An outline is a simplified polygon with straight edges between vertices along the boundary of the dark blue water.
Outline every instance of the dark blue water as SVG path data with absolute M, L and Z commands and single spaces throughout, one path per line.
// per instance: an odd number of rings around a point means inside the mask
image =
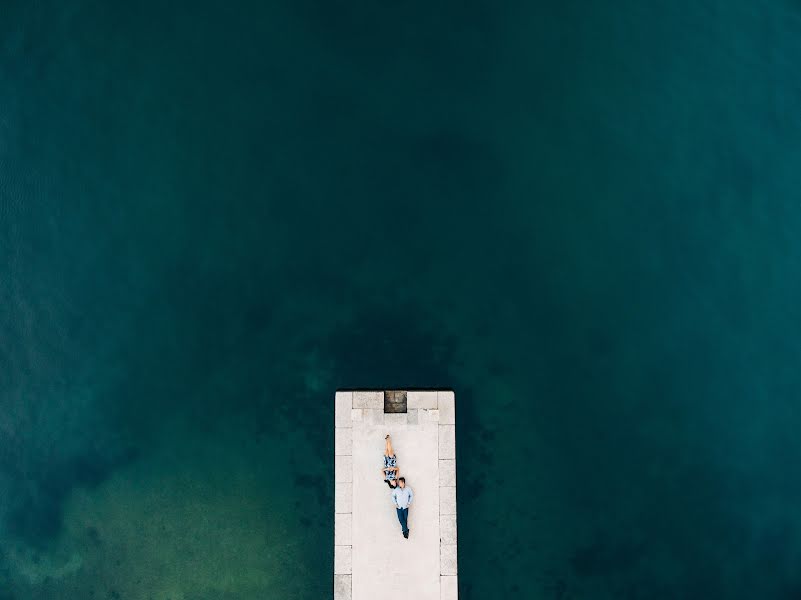
M 326 598 L 331 588 L 333 396 L 336 387 L 453 387 L 457 392 L 460 593 L 463 600 L 509 597 L 553 599 L 801 598 L 801 6 L 795 0 L 662 2 L 298 2 L 287 3 L 4 3 L 0 9 L 0 599 L 189 599 Z

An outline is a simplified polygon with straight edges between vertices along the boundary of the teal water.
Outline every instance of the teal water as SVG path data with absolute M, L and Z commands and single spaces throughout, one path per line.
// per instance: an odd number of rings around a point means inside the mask
M 553 599 L 801 598 L 801 48 L 801 6 L 795 0 L 662 2 L 329 2 L 302 0 L 289 3 L 3 3 L 0 13 L 0 600 L 327 598 L 331 587 L 333 392 L 338 387 L 453 387 L 457 393 L 460 594 L 464 600 L 509 597 Z

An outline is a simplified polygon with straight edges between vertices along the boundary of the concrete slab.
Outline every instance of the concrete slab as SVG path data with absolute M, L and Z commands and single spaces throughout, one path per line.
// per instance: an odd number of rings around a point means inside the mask
M 456 487 L 441 487 L 439 491 L 440 513 L 444 515 L 456 514 Z
M 352 482 L 335 482 L 335 513 L 352 513 L 352 493 L 353 489 Z
M 438 391 L 409 391 L 407 394 L 407 403 L 408 409 L 417 409 L 421 408 L 430 409 L 436 409 L 437 405 Z
M 353 409 L 353 392 L 337 392 L 335 404 L 335 492 L 334 575 L 334 600 L 351 600 L 352 594 L 352 522 L 353 470 L 352 443 L 354 418 L 362 418 L 362 409 Z
M 443 544 L 441 546 L 441 557 L 440 559 L 441 575 L 457 575 L 457 549 L 456 544 Z
M 418 418 L 419 422 L 439 422 L 439 413 L 437 409 L 418 409 Z
M 384 401 L 383 391 L 357 391 L 353 393 L 353 408 L 374 409 L 380 409 L 383 413 Z
M 364 415 L 363 420 L 364 424 L 368 426 L 377 426 L 381 427 L 384 423 L 384 417 L 389 415 L 384 415 L 383 409 L 364 409 L 363 411 Z
M 334 574 L 351 574 L 352 570 L 352 547 L 348 545 L 336 546 L 335 544 Z
M 335 419 L 336 428 L 343 427 L 350 427 L 351 425 L 348 411 L 352 405 L 353 392 L 336 392 Z
M 352 427 L 343 426 L 335 428 L 335 455 L 352 455 Z
M 440 600 L 457 600 L 458 597 L 457 576 L 440 576 Z
M 444 459 L 455 459 L 455 425 L 444 425 L 440 424 L 439 433 L 439 458 Z
M 342 455 L 335 455 L 335 482 L 352 482 L 353 478 L 353 465 L 352 456 Z
M 440 538 L 442 544 L 457 544 L 457 538 L 456 515 L 441 514 L 440 517 Z
M 454 459 L 440 459 L 439 466 L 440 486 L 456 486 L 455 460 Z
M 335 513 L 335 546 L 351 546 L 352 542 L 352 513 Z
M 384 424 L 388 427 L 393 429 L 400 428 L 404 429 L 408 421 L 408 417 L 406 413 L 400 413 L 396 414 L 384 414 Z
M 444 392 L 440 391 L 438 394 L 438 399 L 439 421 L 442 424 L 455 424 L 455 402 L 454 393 L 451 391 Z
M 440 424 L 438 391 L 407 392 L 407 413 L 383 413 L 383 391 L 353 391 L 351 405 L 341 400 L 342 392 L 337 393 L 335 444 L 335 519 L 334 600 L 372 600 L 396 593 L 422 600 L 456 600 L 458 595 L 457 570 L 455 428 L 453 423 Z M 409 513 L 410 538 L 404 540 L 390 495 L 391 491 L 381 477 L 384 436 L 391 433 L 400 472 L 415 493 Z M 446 392 L 443 396 L 448 417 L 453 414 L 453 394 Z
M 334 577 L 334 598 L 337 600 L 351 600 L 352 596 L 352 575 L 348 574 L 336 574 Z

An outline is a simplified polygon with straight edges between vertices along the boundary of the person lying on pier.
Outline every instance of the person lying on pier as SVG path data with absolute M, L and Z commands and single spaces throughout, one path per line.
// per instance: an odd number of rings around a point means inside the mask
M 383 457 L 383 466 L 381 470 L 383 480 L 387 483 L 388 486 L 393 489 L 397 486 L 397 479 L 399 476 L 399 469 L 397 466 L 397 461 L 391 442 L 390 436 L 388 433 L 385 438 L 385 449 Z
M 405 484 L 405 477 L 399 477 L 397 487 L 391 493 L 391 497 L 396 509 L 397 516 L 400 523 L 403 537 L 408 539 L 410 534 L 410 529 L 408 525 L 408 518 L 409 508 L 413 500 L 413 493 L 411 488 Z

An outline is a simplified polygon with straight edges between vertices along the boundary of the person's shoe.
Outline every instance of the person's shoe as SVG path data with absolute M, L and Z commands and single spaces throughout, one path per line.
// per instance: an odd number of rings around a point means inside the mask
M 404 532 L 403 533 L 404 538 L 408 539 L 409 535 L 409 531 L 408 530 Z

